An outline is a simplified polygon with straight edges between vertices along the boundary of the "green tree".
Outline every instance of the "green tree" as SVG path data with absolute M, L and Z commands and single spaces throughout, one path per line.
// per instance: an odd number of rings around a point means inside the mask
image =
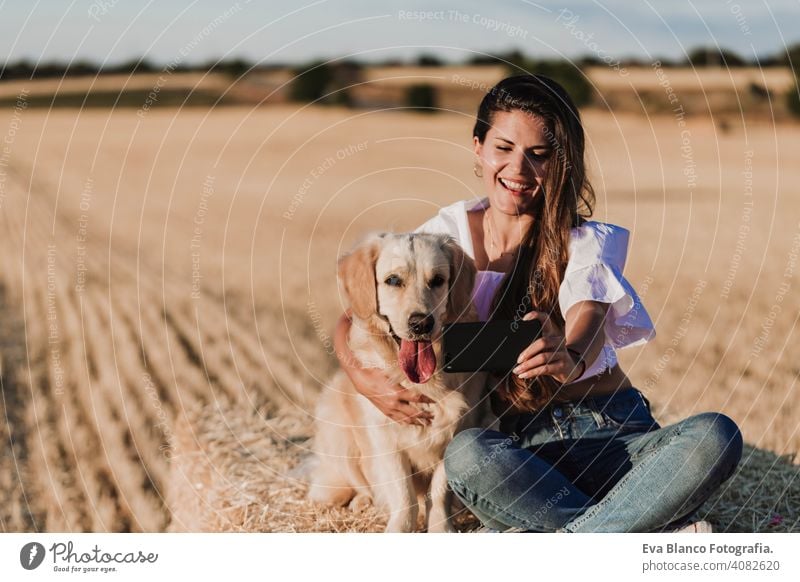
M 290 96 L 292 100 L 297 101 L 306 102 L 315 101 L 321 98 L 325 94 L 333 76 L 330 65 L 321 62 L 317 62 L 293 70 L 294 77 L 290 86 Z
M 418 110 L 422 112 L 433 113 L 437 111 L 437 95 L 434 87 L 429 84 L 415 84 L 407 88 L 406 95 L 406 102 L 408 107 Z
M 699 47 L 691 50 L 687 58 L 688 64 L 697 67 L 711 66 L 742 67 L 748 64 L 743 58 L 729 49 L 713 47 Z
M 795 85 L 787 92 L 787 106 L 790 112 L 795 116 L 800 118 L 800 77 L 795 77 Z

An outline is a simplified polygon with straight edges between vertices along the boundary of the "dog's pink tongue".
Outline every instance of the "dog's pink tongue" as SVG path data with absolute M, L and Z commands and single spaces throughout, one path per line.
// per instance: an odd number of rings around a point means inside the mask
M 411 341 L 403 339 L 400 346 L 399 359 L 401 367 L 408 378 L 415 383 L 426 383 L 434 373 L 436 365 L 436 357 L 431 342 L 426 340 L 418 341 Z

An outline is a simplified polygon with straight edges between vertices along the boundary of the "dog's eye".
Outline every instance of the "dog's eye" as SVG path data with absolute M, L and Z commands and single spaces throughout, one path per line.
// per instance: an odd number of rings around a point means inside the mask
M 444 284 L 445 280 L 441 275 L 436 275 L 430 280 L 429 284 L 429 288 L 436 288 L 441 286 Z
M 390 286 L 394 286 L 398 287 L 402 286 L 402 280 L 396 275 L 390 275 L 385 281 L 386 284 Z

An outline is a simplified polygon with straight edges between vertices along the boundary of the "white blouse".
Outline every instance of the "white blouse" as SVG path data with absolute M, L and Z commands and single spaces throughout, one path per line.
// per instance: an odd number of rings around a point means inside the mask
M 599 373 L 617 364 L 616 349 L 643 344 L 656 336 L 651 319 L 634 289 L 622 275 L 627 255 L 629 230 L 616 225 L 588 220 L 582 226 L 571 229 L 571 238 L 569 246 L 569 259 L 559 293 L 559 307 L 563 317 L 572 305 L 580 301 L 589 300 L 611 304 L 605 326 L 605 343 L 597 359 L 586 367 L 584 374 L 574 382 Z M 447 233 L 454 237 L 468 255 L 474 259 L 475 253 L 467 215 L 468 210 L 489 207 L 488 197 L 478 201 L 463 200 L 442 208 L 438 214 L 417 228 L 415 232 Z M 481 320 L 488 320 L 492 299 L 504 276 L 503 272 L 489 271 L 478 271 L 472 297 Z

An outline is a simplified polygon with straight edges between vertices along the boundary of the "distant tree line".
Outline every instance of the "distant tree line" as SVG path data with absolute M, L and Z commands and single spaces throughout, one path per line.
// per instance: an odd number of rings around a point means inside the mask
M 422 67 L 439 67 L 456 64 L 445 61 L 434 55 L 422 54 L 410 62 L 394 59 L 366 64 L 353 60 L 316 61 L 300 66 L 275 63 L 257 65 L 243 58 L 193 65 L 178 65 L 172 71 L 199 72 L 218 72 L 237 78 L 252 70 L 291 69 L 295 75 L 289 89 L 291 98 L 296 101 L 348 105 L 352 102 L 346 86 L 358 81 L 360 71 L 363 67 L 414 65 Z M 462 63 L 470 66 L 503 65 L 512 74 L 528 72 L 546 75 L 560 82 L 568 91 L 579 106 L 590 103 L 593 95 L 592 88 L 582 69 L 586 67 L 606 65 L 601 59 L 588 56 L 574 60 L 533 58 L 515 50 L 501 54 L 478 54 Z M 163 68 L 145 59 L 136 59 L 121 64 L 103 67 L 85 60 L 67 64 L 54 62 L 36 64 L 26 60 L 5 64 L 0 70 L 0 80 L 56 78 L 114 74 L 157 73 Z M 790 67 L 800 75 L 800 42 L 778 53 L 755 59 L 748 59 L 728 49 L 716 47 L 699 47 L 691 50 L 684 59 L 659 59 L 661 67 L 726 67 L 731 68 L 752 66 L 767 67 Z M 436 111 L 437 103 L 435 87 L 418 83 L 407 88 L 406 102 L 409 107 L 423 111 Z M 800 89 L 797 85 L 787 96 L 789 109 L 800 117 Z M 619 60 L 619 67 L 649 66 L 653 63 L 635 59 Z
M 37 79 L 90 76 L 110 74 L 127 74 L 156 73 L 162 71 L 164 67 L 143 59 L 135 59 L 120 64 L 108 66 L 102 66 L 86 61 L 79 61 L 71 63 L 49 62 L 36 64 L 28 60 L 22 60 L 0 66 L 0 80 Z M 221 72 L 236 76 L 240 76 L 253 68 L 253 63 L 244 59 L 229 60 L 195 65 L 177 65 L 171 71 L 186 72 Z M 287 65 L 270 65 L 256 68 L 265 69 L 285 68 Z
M 71 63 L 56 62 L 34 63 L 28 59 L 0 65 L 0 80 L 70 77 L 104 74 L 124 74 L 158 72 L 163 68 L 145 59 L 134 59 L 121 64 L 103 66 L 84 60 Z M 752 66 L 771 67 L 792 66 L 800 72 L 800 42 L 778 53 L 755 59 L 748 59 L 728 49 L 715 47 L 699 47 L 690 51 L 685 59 L 659 59 L 663 67 L 706 66 L 739 67 Z M 554 70 L 560 67 L 575 68 L 604 64 L 597 57 L 587 56 L 570 61 L 561 59 L 536 59 L 527 57 L 519 50 L 495 55 L 479 54 L 468 59 L 460 64 L 475 65 L 490 65 L 505 64 L 512 67 L 545 66 Z M 293 68 L 285 63 L 272 63 L 268 65 L 258 65 L 241 57 L 233 60 L 215 61 L 192 65 L 179 65 L 173 70 L 198 72 L 213 71 L 239 76 L 250 70 Z M 447 62 L 434 55 L 423 54 L 411 61 L 390 59 L 369 64 L 372 66 L 386 66 L 415 65 L 425 67 L 449 66 L 457 63 Z M 649 66 L 653 63 L 637 59 L 620 60 L 625 67 Z M 356 68 L 367 65 L 354 60 L 332 62 L 352 68 Z

